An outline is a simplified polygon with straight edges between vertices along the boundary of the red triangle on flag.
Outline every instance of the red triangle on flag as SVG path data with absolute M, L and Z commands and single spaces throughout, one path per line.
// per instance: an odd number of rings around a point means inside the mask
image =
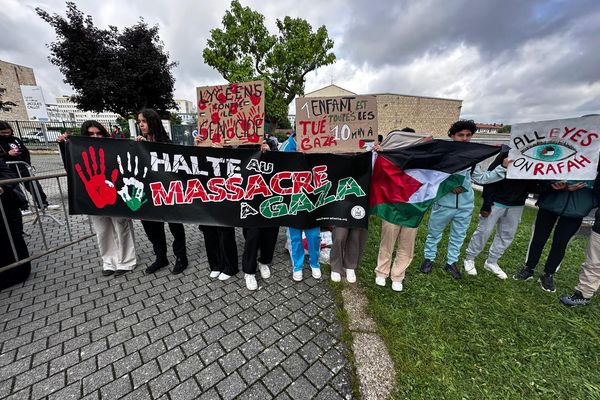
M 422 183 L 406 173 L 400 168 L 382 155 L 378 155 L 373 170 L 370 192 L 370 206 L 374 206 L 384 203 L 397 203 L 402 202 L 406 203 L 414 193 L 418 191 Z

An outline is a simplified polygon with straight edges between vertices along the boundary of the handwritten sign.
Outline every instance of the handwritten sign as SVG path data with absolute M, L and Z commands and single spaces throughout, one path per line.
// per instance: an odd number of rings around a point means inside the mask
M 261 142 L 264 136 L 265 94 L 263 81 L 252 81 L 254 82 L 234 83 L 226 85 L 197 87 L 198 109 L 198 136 L 202 139 L 202 143 L 209 146 L 214 142 L 229 145 L 252 144 Z
M 577 118 L 516 124 L 512 126 L 510 150 L 509 157 L 513 162 L 508 169 L 507 177 L 511 179 L 572 180 L 595 180 L 599 157 L 600 145 L 600 116 L 589 116 Z
M 373 142 L 377 140 L 377 105 L 375 96 L 345 96 L 341 97 L 302 97 L 296 99 L 296 129 L 298 150 L 303 152 L 314 153 L 330 152 L 331 153 L 364 151 Z

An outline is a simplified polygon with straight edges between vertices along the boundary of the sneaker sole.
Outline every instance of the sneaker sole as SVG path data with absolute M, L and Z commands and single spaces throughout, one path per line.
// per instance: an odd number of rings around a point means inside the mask
M 542 290 L 544 290 L 546 292 L 551 293 L 555 293 L 556 291 L 556 289 L 551 290 L 549 289 L 544 288 L 544 287 L 539 279 L 538 278 L 538 282 Z
M 518 278 L 514 275 L 512 276 L 514 280 L 519 281 L 529 281 L 533 279 L 533 276 L 531 276 L 525 279 L 522 279 Z

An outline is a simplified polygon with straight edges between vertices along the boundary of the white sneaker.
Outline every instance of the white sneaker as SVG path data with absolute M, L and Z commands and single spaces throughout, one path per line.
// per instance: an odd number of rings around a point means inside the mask
M 218 276 L 222 273 L 219 271 L 211 271 L 209 276 L 211 277 L 209 278 L 215 278 L 220 277 Z
M 303 280 L 303 274 L 302 270 L 300 271 L 294 271 L 292 276 L 293 280 L 298 282 Z
M 49 204 L 50 205 L 45 205 L 45 208 L 49 210 L 53 210 L 61 208 L 60 207 L 59 205 Z
M 399 292 L 403 290 L 403 286 L 402 282 L 399 282 L 393 281 L 391 286 L 393 291 Z
M 331 272 L 331 281 L 334 282 L 340 282 L 341 280 L 341 274 L 337 272 Z
M 252 291 L 257 290 L 258 286 L 256 278 L 254 274 L 245 274 L 245 281 L 247 289 Z
M 218 280 L 223 281 L 227 280 L 231 278 L 232 277 L 226 274 L 221 272 L 218 276 Z
M 467 275 L 475 276 L 477 275 L 477 271 L 475 265 L 475 261 L 473 260 L 464 259 L 464 269 Z
M 486 260 L 484 264 L 484 269 L 485 269 L 491 272 L 501 279 L 507 279 L 507 274 L 501 269 L 497 263 L 490 263 Z
M 260 274 L 263 279 L 267 279 L 270 278 L 271 274 L 270 270 L 268 265 L 264 264 L 263 264 L 259 262 L 258 265 L 258 269 L 259 267 Z
M 346 278 L 349 283 L 355 283 L 356 281 L 356 275 L 354 270 L 352 269 L 345 269 L 346 274 Z
M 383 277 L 378 277 L 378 275 L 375 279 L 375 281 L 376 285 L 381 286 L 383 286 L 382 287 L 386 285 L 386 279 Z
M 322 275 L 320 268 L 320 267 L 315 268 L 311 267 L 311 270 L 313 278 L 318 279 L 320 279 Z

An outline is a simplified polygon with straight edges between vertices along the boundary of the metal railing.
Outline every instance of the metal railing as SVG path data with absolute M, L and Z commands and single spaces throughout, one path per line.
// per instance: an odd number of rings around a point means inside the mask
M 23 177 L 11 179 L 0 180 L 0 187 L 21 186 L 24 190 L 24 186 L 28 183 L 37 182 L 41 180 L 55 180 L 59 192 L 62 214 L 64 218 L 64 223 L 54 216 L 49 214 L 45 207 L 38 207 L 33 200 L 30 205 L 32 207 L 35 218 L 30 225 L 23 223 L 23 234 L 36 239 L 38 232 L 43 244 L 43 248 L 39 252 L 35 252 L 28 257 L 20 259 L 15 243 L 14 234 L 7 217 L 7 212 L 2 202 L 0 202 L 0 211 L 3 227 L 6 231 L 14 257 L 15 262 L 0 267 L 0 272 L 3 272 L 83 241 L 95 236 L 90 219 L 87 216 L 87 224 L 89 227 L 89 232 L 84 232 L 80 235 L 75 235 L 73 231 L 72 226 L 65 201 L 66 197 L 60 180 L 68 175 L 64 172 L 40 176 Z M 52 244 L 48 239 L 48 226 L 45 225 L 49 221 L 54 222 L 60 231 L 56 236 L 60 238 L 60 244 Z M 34 195 L 40 200 L 40 195 L 36 185 L 32 185 L 34 188 Z M 62 232 L 63 226 L 67 232 Z M 37 226 L 37 232 L 33 231 Z M 26 226 L 30 231 L 26 231 Z

